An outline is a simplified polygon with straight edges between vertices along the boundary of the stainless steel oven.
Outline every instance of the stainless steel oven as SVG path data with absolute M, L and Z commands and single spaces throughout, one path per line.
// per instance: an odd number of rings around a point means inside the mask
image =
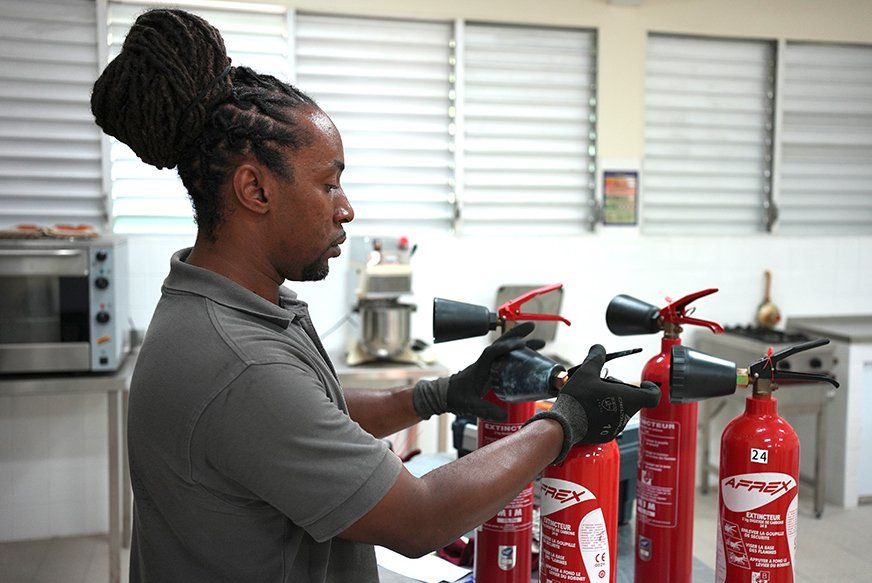
M 84 240 L 62 239 L 0 240 L 0 374 L 61 372 L 114 371 L 120 366 L 129 344 L 127 249 L 124 238 L 109 237 Z

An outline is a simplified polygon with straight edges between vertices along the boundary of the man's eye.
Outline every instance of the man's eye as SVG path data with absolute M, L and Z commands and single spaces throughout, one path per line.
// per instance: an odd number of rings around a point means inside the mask
M 326 185 L 328 192 L 333 193 L 342 189 L 339 185 L 334 185 L 328 184 Z

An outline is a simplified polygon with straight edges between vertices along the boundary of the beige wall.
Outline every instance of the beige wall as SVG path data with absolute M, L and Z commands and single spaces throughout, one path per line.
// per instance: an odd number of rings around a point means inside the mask
M 357 0 L 274 0 L 298 9 L 323 12 L 433 19 L 465 19 L 597 28 L 599 35 L 599 155 L 603 158 L 642 158 L 644 150 L 644 93 L 645 39 L 648 32 L 656 32 L 754 38 L 773 40 L 807 40 L 872 44 L 872 0 L 638 0 L 639 6 L 612 5 L 606 0 Z

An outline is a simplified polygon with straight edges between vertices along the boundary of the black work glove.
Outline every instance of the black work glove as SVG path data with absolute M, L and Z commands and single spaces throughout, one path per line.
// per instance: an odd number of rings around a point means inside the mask
M 484 350 L 477 361 L 456 374 L 431 381 L 419 381 L 415 386 L 413 392 L 413 403 L 416 411 L 423 420 L 433 415 L 448 412 L 464 415 L 474 415 L 481 418 L 500 421 L 506 419 L 506 412 L 495 404 L 485 401 L 482 397 L 490 390 L 489 379 L 493 362 L 511 351 L 525 347 L 537 350 L 545 346 L 542 340 L 527 340 L 523 339 L 534 330 L 533 322 L 525 322 L 510 329 Z
M 600 374 L 605 362 L 606 352 L 602 344 L 592 346 L 586 359 L 582 364 L 568 371 L 571 376 L 559 394 L 552 408 L 533 417 L 527 423 L 544 418 L 556 419 L 564 428 L 564 445 L 555 463 L 561 462 L 572 446 L 578 443 L 605 443 L 617 437 L 631 417 L 642 408 L 654 407 L 658 405 L 660 397 L 660 388 L 655 384 L 644 380 L 639 387 L 626 384 L 613 377 L 601 378 Z

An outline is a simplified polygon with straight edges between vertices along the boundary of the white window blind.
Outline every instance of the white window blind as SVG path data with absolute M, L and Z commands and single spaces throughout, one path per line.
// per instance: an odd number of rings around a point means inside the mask
M 410 227 L 448 230 L 453 219 L 453 206 L 450 202 L 452 170 L 451 138 L 449 132 L 451 27 L 449 23 L 331 16 L 301 13 L 296 16 L 296 83 L 330 115 L 343 137 L 347 168 L 343 176 L 344 189 L 356 211 L 355 225 L 369 233 L 409 232 Z
M 595 179 L 595 118 L 596 38 L 593 32 L 586 31 L 476 24 L 466 24 L 459 59 L 462 99 L 458 109 L 463 130 L 461 231 L 465 233 L 510 233 L 571 234 L 590 230 L 592 226 Z
M 126 145 L 111 139 L 111 190 L 113 205 L 113 229 L 119 233 L 141 233 L 186 234 L 195 232 L 192 207 L 176 170 L 159 170 L 140 161 Z M 181 7 L 204 18 L 221 32 L 229 55 L 234 65 L 244 65 L 287 81 L 290 77 L 290 50 L 287 11 L 282 7 L 226 5 L 216 2 L 210 9 L 204 9 L 196 5 Z M 130 28 L 137 17 L 148 9 L 167 6 L 163 4 L 109 2 L 108 9 L 109 60 L 116 57 Z
M 90 114 L 90 90 L 97 76 L 96 9 L 93 0 L 3 0 L 0 22 L 0 227 L 29 222 L 47 225 L 58 223 L 85 223 L 102 227 L 106 220 L 102 181 L 100 134 Z
M 643 230 L 649 233 L 689 234 L 761 232 L 767 228 L 767 208 L 771 188 L 774 67 L 774 46 L 769 42 L 727 40 L 650 35 L 647 44 L 645 148 L 642 197 Z
M 781 160 L 778 199 L 779 215 L 778 232 L 788 234 L 872 234 L 872 46 L 826 45 L 788 42 L 783 53 Z

